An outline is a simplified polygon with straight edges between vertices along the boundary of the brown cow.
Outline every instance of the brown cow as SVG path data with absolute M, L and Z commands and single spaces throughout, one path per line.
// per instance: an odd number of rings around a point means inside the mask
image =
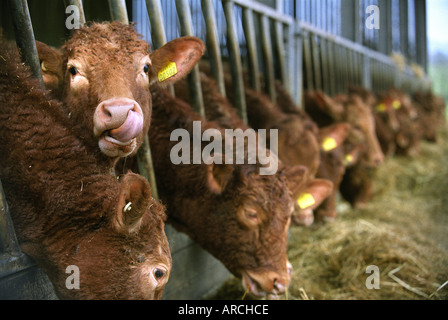
M 384 156 L 393 156 L 396 151 L 396 137 L 400 129 L 400 124 L 396 112 L 396 103 L 394 103 L 394 99 L 388 96 L 387 93 L 380 93 L 376 96 L 373 92 L 362 87 L 349 87 L 349 94 L 355 94 L 361 97 L 364 103 L 372 109 L 372 113 L 375 120 L 375 131 Z
M 243 283 L 254 295 L 275 294 L 283 293 L 290 283 L 290 267 L 286 253 L 288 228 L 294 206 L 293 195 L 300 188 L 307 169 L 299 166 L 284 168 L 279 161 L 277 171 L 273 174 L 261 175 L 259 171 L 264 166 L 258 161 L 254 164 L 220 164 L 212 162 L 208 165 L 203 161 L 197 164 L 174 164 L 171 158 L 173 148 L 178 144 L 175 139 L 170 138 L 173 131 L 180 128 L 189 134 L 187 140 L 194 148 L 194 121 L 201 121 L 201 130 L 195 134 L 202 136 L 208 129 L 221 134 L 223 143 L 230 143 L 217 123 L 208 122 L 195 113 L 187 103 L 173 97 L 165 90 L 154 88 L 152 124 L 149 133 L 159 194 L 167 207 L 168 219 L 179 231 L 187 233 L 194 240 L 218 259 L 236 276 L 243 279 Z M 203 152 L 208 144 L 202 143 L 196 151 Z M 222 154 L 214 154 L 218 159 L 222 159 Z M 187 157 L 193 157 L 188 150 Z M 244 157 L 247 161 L 247 151 Z
M 112 167 L 118 158 L 135 154 L 149 128 L 151 113 L 151 97 L 148 86 L 155 82 L 166 84 L 173 83 L 182 78 L 188 73 L 204 53 L 205 47 L 201 40 L 193 37 L 184 37 L 173 40 L 151 53 L 147 42 L 141 39 L 132 26 L 124 25 L 119 22 L 110 23 L 92 23 L 78 30 L 66 43 L 62 48 L 62 68 L 64 77 L 59 89 L 66 113 L 77 126 L 79 136 L 84 138 L 91 151 L 95 150 L 99 147 L 101 151 L 110 157 Z M 54 89 L 56 77 L 46 76 L 51 73 L 57 73 L 56 67 L 46 60 L 51 49 L 40 45 L 38 49 L 41 56 L 41 65 L 47 86 Z
M 110 166 L 101 152 L 90 153 L 80 138 L 73 134 L 72 124 L 63 112 L 62 103 L 51 99 L 48 91 L 39 88 L 38 80 L 32 78 L 28 68 L 18 61 L 16 50 L 6 49 L 7 45 L 0 40 L 0 164 L 0 178 L 3 185 L 20 246 L 23 252 L 31 256 L 49 277 L 59 297 L 65 299 L 160 299 L 171 269 L 171 259 L 168 242 L 164 232 L 165 211 L 162 205 L 152 199 L 148 182 L 136 174 L 126 174 L 119 179 L 109 174 Z M 71 283 L 70 276 L 79 275 L 79 288 L 76 280 Z
M 422 129 L 419 124 L 419 116 L 414 104 L 409 95 L 399 90 L 391 88 L 383 97 L 380 106 L 384 105 L 388 110 L 392 110 L 396 115 L 397 120 L 399 124 L 399 129 L 395 135 L 395 154 L 407 156 L 415 156 L 419 153 L 422 134 Z
M 307 92 L 305 95 L 305 110 L 320 127 L 328 126 L 335 122 L 345 122 L 352 126 L 345 143 L 352 149 L 357 149 L 362 151 L 356 164 L 346 170 L 340 186 L 340 191 L 343 197 L 353 206 L 363 206 L 371 199 L 371 179 L 372 171 L 376 169 L 383 161 L 384 157 L 375 132 L 375 121 L 370 108 L 365 104 L 360 96 L 355 94 L 348 95 L 340 95 L 334 98 L 331 98 L 322 92 Z
M 429 91 L 430 92 L 416 92 L 413 97 L 413 100 L 418 113 L 419 121 L 423 139 L 430 142 L 437 142 L 438 130 L 446 125 L 446 104 L 442 97 L 436 96 L 433 92 Z

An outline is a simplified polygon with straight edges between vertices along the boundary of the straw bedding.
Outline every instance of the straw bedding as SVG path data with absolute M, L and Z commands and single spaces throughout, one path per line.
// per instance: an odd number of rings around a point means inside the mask
M 422 151 L 416 158 L 400 157 L 393 157 L 386 160 L 376 173 L 374 179 L 374 198 L 364 209 L 353 209 L 346 203 L 340 199 L 338 203 L 339 215 L 335 222 L 322 225 L 314 225 L 308 228 L 298 227 L 291 227 L 289 238 L 288 255 L 294 269 L 288 293 L 279 298 L 284 299 L 328 299 L 332 300 L 347 299 L 448 299 L 448 129 L 439 133 L 439 140 L 438 144 L 422 142 Z M 225 283 L 211 299 L 241 299 L 245 292 L 239 280 L 232 278 Z M 368 289 L 365 282 L 372 283 L 371 273 L 366 273 L 366 268 L 371 265 L 377 266 L 379 273 L 379 289 Z M 246 295 L 245 299 L 254 298 Z

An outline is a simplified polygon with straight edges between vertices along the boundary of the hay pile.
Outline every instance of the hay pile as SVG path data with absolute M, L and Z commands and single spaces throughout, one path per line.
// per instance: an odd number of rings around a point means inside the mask
M 288 255 L 294 269 L 292 280 L 288 293 L 282 299 L 448 299 L 448 257 L 448 131 L 440 132 L 438 145 L 423 142 L 420 156 L 414 158 L 394 157 L 387 160 L 375 175 L 375 195 L 370 204 L 364 209 L 351 209 L 344 201 L 339 203 L 339 216 L 334 223 L 323 225 L 316 225 L 309 228 L 292 227 L 289 240 Z M 239 280 L 230 278 L 211 299 L 241 299 L 245 293 Z M 376 265 L 380 273 L 380 289 L 367 289 L 366 281 L 371 274 L 365 271 L 369 265 Z

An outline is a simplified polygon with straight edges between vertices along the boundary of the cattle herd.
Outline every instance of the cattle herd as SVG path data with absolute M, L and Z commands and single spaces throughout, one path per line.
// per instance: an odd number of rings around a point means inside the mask
M 21 63 L 17 49 L 3 37 L 0 41 L 0 177 L 22 251 L 32 257 L 49 277 L 59 297 L 63 299 L 160 299 L 173 264 L 164 228 L 166 222 L 185 233 L 224 264 L 254 296 L 275 297 L 287 291 L 293 267 L 287 259 L 288 229 L 329 222 L 337 218 L 337 198 L 339 194 L 354 207 L 364 207 L 371 198 L 372 175 L 386 158 L 394 155 L 417 156 L 421 140 L 436 141 L 438 130 L 445 125 L 445 101 L 430 92 L 411 95 L 393 88 L 378 94 L 354 85 L 333 98 L 322 92 L 304 92 L 303 109 L 297 106 L 280 83 L 276 83 L 276 101 L 251 89 L 246 75 L 247 123 L 243 122 L 235 108 L 231 77 L 225 76 L 227 96 L 221 96 L 205 60 L 200 62 L 206 48 L 196 37 L 181 37 L 152 52 L 146 42 L 129 26 L 115 22 L 90 24 L 78 30 L 59 50 L 37 42 L 45 88 L 31 76 L 28 67 Z M 222 132 L 227 129 L 275 129 L 278 135 L 268 137 L 264 153 L 276 142 L 278 154 L 269 161 L 276 161 L 277 171 L 267 176 L 259 173 L 268 164 L 260 162 L 229 163 L 222 161 L 175 165 L 169 157 L 176 142 L 171 139 L 173 130 L 182 129 L 194 136 L 193 121 L 201 121 L 201 135 L 210 128 Z M 149 182 L 139 174 L 135 155 L 147 134 L 150 142 L 159 198 L 154 200 Z M 196 64 L 200 66 L 205 112 L 204 118 L 193 110 L 188 83 L 184 78 Z M 66 285 L 68 265 L 79 267 L 79 290 Z M 222 145 L 233 144 L 223 133 Z M 198 147 L 203 151 L 208 145 L 203 141 Z M 214 159 L 230 155 L 214 153 Z M 168 86 L 174 86 L 174 96 Z

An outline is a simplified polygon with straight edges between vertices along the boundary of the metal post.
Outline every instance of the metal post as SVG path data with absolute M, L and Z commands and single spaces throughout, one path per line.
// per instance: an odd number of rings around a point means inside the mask
M 361 40 L 360 19 L 359 0 L 341 0 L 341 31 L 341 36 L 360 44 Z
M 312 91 L 314 90 L 313 77 L 312 55 L 311 52 L 310 37 L 311 37 L 310 33 L 302 31 L 303 41 L 303 46 L 304 62 L 305 66 L 306 82 L 307 90 Z
M 274 19 L 274 34 L 275 44 L 274 49 L 276 53 L 278 61 L 278 66 L 279 72 L 278 76 L 279 76 L 285 88 L 289 88 L 289 81 L 286 70 L 286 60 L 285 56 L 286 52 L 284 42 L 284 38 L 283 23 Z M 282 1 L 276 0 L 276 10 L 280 13 L 278 14 L 283 14 L 284 10 L 284 2 Z
M 303 58 L 304 60 L 303 51 L 304 51 L 303 46 L 303 35 L 300 26 L 299 22 L 297 20 L 292 27 L 294 30 L 295 54 L 294 59 L 293 70 L 297 70 L 297 75 L 295 89 L 296 92 L 293 91 L 295 103 L 301 108 L 303 108 L 303 81 L 304 83 L 303 74 Z
M 426 0 L 415 0 L 415 23 L 416 49 L 416 60 L 419 65 L 423 67 L 426 72 L 427 70 L 427 39 L 426 16 Z
M 322 75 L 321 71 L 320 54 L 320 50 L 317 41 L 317 35 L 311 34 L 310 36 L 312 55 L 313 64 L 314 68 L 313 69 L 314 74 L 313 75 L 315 82 L 315 89 L 320 90 L 322 90 Z
M 69 5 L 73 5 L 77 7 L 78 7 L 79 13 L 79 22 L 82 27 L 86 22 L 83 6 L 82 0 L 64 0 L 64 1 L 67 6 L 67 2 Z
M 203 98 L 201 85 L 200 78 L 199 69 L 196 64 L 188 77 L 188 81 L 194 108 L 201 116 L 205 117 L 204 103 Z M 181 28 L 181 36 L 193 36 L 193 25 L 192 21 L 190 8 L 187 0 L 176 0 L 176 6 Z
M 222 96 L 226 97 L 226 92 L 225 88 L 224 75 L 217 31 L 217 26 L 215 12 L 213 6 L 212 0 L 201 0 L 204 18 L 206 26 L 206 40 L 207 50 L 210 58 L 210 62 L 212 73 L 217 83 L 219 91 Z
M 380 18 L 379 41 L 378 50 L 382 53 L 388 55 L 391 53 L 392 49 L 392 22 L 391 24 L 392 18 L 391 19 L 392 11 L 392 1 L 388 0 L 379 0 Z
M 400 29 L 400 50 L 402 54 L 406 57 L 409 57 L 409 51 L 408 53 L 409 47 L 409 34 L 408 25 L 409 21 L 408 16 L 408 0 L 399 0 L 399 7 Z
M 266 70 L 265 78 L 267 87 L 267 91 L 272 101 L 276 101 L 275 81 L 274 68 L 274 63 L 272 55 L 272 47 L 270 29 L 269 19 L 266 15 L 262 14 L 261 17 L 261 26 L 262 48 L 265 60 Z
M 251 88 L 259 92 L 261 91 L 261 85 L 259 75 L 259 64 L 257 52 L 257 47 L 255 35 L 254 21 L 253 16 L 253 12 L 251 9 L 244 7 L 243 10 L 243 26 L 245 34 L 247 44 L 249 65 L 249 69 L 250 77 L 249 77 Z
M 234 11 L 234 2 L 230 0 L 223 0 L 222 4 L 223 4 L 227 25 L 227 34 L 228 40 L 227 42 L 230 58 L 232 77 L 234 86 L 235 96 L 235 104 L 241 118 L 246 124 L 248 123 L 247 116 L 245 96 L 243 78 L 242 67 L 240 55 L 240 50 L 238 40 L 238 36 L 236 32 L 236 25 Z
M 162 47 L 167 41 L 165 31 L 163 20 L 163 16 L 161 4 L 160 0 L 146 0 L 148 14 L 151 25 L 151 35 L 153 47 L 155 49 Z
M 26 0 L 10 0 L 10 5 L 13 23 L 17 46 L 20 52 L 22 60 L 25 64 L 29 66 L 33 76 L 39 80 L 43 87 L 43 82 L 40 64 L 35 42 L 34 34 L 28 7 Z
M 122 22 L 125 24 L 129 24 L 129 20 L 128 18 L 125 0 L 108 0 L 112 20 L 117 20 Z

